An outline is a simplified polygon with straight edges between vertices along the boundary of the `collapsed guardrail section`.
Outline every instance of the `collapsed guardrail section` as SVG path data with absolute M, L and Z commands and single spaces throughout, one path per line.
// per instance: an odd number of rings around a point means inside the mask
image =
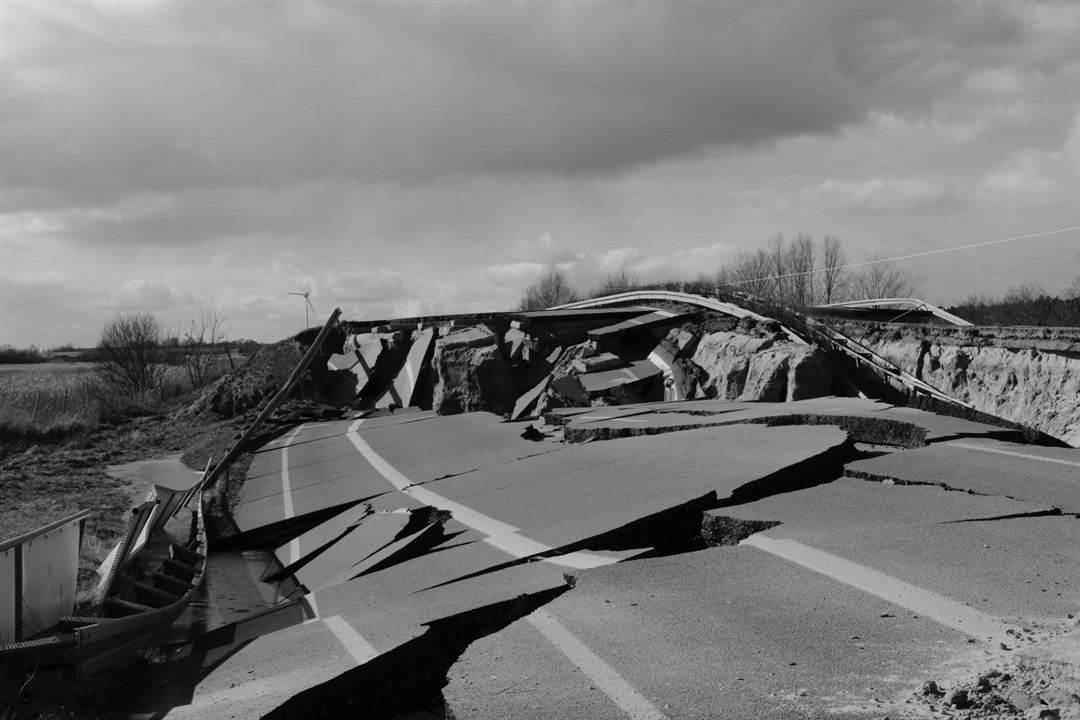
M 6 578 L 10 566 L 17 582 L 5 587 L 14 587 L 12 612 L 8 612 L 8 594 L 3 595 L 4 633 L 0 638 L 0 664 L 17 667 L 68 666 L 80 678 L 124 662 L 177 619 L 200 586 L 206 567 L 207 544 L 201 492 L 206 480 L 206 474 L 190 488 L 172 489 L 154 485 L 146 501 L 135 508 L 123 535 L 98 572 L 103 576 L 97 588 L 98 601 L 90 615 L 73 615 L 81 527 L 90 511 L 85 511 L 4 544 L 5 551 L 0 579 Z M 179 542 L 164 532 L 166 523 L 194 500 L 198 500 L 192 510 L 188 539 Z M 45 561 L 60 564 L 69 574 L 28 571 L 27 550 L 31 548 L 32 567 L 40 569 Z M 133 561 L 149 547 L 153 549 L 147 571 L 134 572 Z M 60 589 L 50 602 L 41 600 L 42 594 Z M 28 585 L 27 578 L 37 575 Z

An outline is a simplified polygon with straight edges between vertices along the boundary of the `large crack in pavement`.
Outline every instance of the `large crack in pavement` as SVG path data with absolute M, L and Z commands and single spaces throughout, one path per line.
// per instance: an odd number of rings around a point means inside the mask
M 935 487 L 948 492 L 955 492 L 969 495 L 987 497 L 997 497 L 1022 502 L 1029 499 L 1005 493 L 986 492 L 951 484 L 945 481 L 925 481 L 899 477 L 885 473 L 845 468 L 843 472 L 844 477 L 878 483 L 898 486 L 927 487 Z M 1036 517 L 1050 515 L 1062 515 L 1076 517 L 1080 517 L 1080 513 L 1065 512 L 1060 507 L 1051 506 L 1049 510 L 1003 517 L 994 519 L 1010 519 L 1014 517 Z
M 820 425 L 836 426 L 847 433 L 852 442 L 908 448 L 923 447 L 927 445 L 927 430 L 917 424 L 888 418 L 804 413 L 797 413 L 759 417 L 724 418 L 724 414 L 705 411 L 656 413 L 662 415 L 684 414 L 690 416 L 717 417 L 716 421 L 699 421 L 653 427 L 646 426 L 624 427 L 598 426 L 592 425 L 576 426 L 571 422 L 564 425 L 564 436 L 567 442 L 577 443 L 647 435 L 654 435 L 713 427 L 753 424 L 770 427 Z
M 520 565 L 578 552 L 621 552 L 638 550 L 642 552 L 621 561 L 669 556 L 727 543 L 717 541 L 722 533 L 715 516 L 709 511 L 740 505 L 776 495 L 802 490 L 830 482 L 840 477 L 844 464 L 861 453 L 848 440 L 825 451 L 737 487 L 727 497 L 719 498 L 713 491 L 599 534 L 543 552 L 511 560 L 433 585 L 428 589 L 450 585 Z
M 264 716 L 265 720 L 300 720 L 333 717 L 362 717 L 372 720 L 395 718 L 411 712 L 427 711 L 432 717 L 446 717 L 441 692 L 446 685 L 448 671 L 469 645 L 477 639 L 499 631 L 566 592 L 571 586 L 567 585 L 489 605 L 433 621 L 422 635 L 328 681 L 297 694 Z

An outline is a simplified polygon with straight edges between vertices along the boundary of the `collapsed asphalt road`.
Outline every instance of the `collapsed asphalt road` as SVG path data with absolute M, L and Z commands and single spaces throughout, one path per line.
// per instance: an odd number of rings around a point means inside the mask
M 1079 459 L 1073 451 L 1018 444 L 1011 431 L 859 399 L 826 398 L 792 403 L 694 402 L 692 415 L 679 403 L 562 412 L 536 441 L 521 437 L 524 426 L 484 413 L 444 417 L 416 410 L 296 427 L 256 452 L 234 513 L 238 528 L 229 557 L 246 556 L 247 573 L 233 565 L 226 584 L 248 586 L 249 607 L 204 624 L 205 635 L 176 654 L 178 670 L 152 703 L 131 709 L 176 717 L 393 717 L 408 712 L 461 718 L 550 717 L 919 717 L 947 711 L 977 717 L 1051 711 L 1076 715 L 1076 613 L 1080 605 Z

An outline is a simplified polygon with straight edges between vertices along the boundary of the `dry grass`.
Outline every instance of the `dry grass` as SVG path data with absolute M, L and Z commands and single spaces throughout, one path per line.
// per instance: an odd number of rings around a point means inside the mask
M 28 366 L 0 366 L 0 434 L 19 437 L 57 437 L 84 428 L 96 426 L 99 420 L 99 404 L 91 365 L 86 363 L 45 363 Z
M 195 388 L 183 367 L 171 365 L 160 366 L 160 386 L 140 397 L 123 396 L 104 385 L 96 374 L 92 363 L 66 363 L 62 362 L 27 365 L 0 365 L 0 437 L 33 441 L 59 439 L 107 423 L 155 413 L 170 401 L 190 395 Z M 213 380 L 227 369 L 227 364 L 221 364 L 208 379 Z

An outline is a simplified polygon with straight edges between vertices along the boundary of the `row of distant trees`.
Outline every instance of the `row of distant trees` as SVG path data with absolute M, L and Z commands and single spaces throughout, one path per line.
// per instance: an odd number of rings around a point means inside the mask
M 94 363 L 95 374 L 100 387 L 112 396 L 138 398 L 159 390 L 165 398 L 165 385 L 176 386 L 180 377 L 184 388 L 203 388 L 233 365 L 233 350 L 249 355 L 259 347 L 258 343 L 248 340 L 228 342 L 226 338 L 229 328 L 226 316 L 219 308 L 200 306 L 191 310 L 186 320 L 170 331 L 157 315 L 147 312 L 121 312 L 103 325 L 97 346 L 86 350 L 64 345 L 44 353 L 35 346 L 21 349 L 8 345 L 0 347 L 0 363 L 30 363 L 45 362 L 57 354 Z
M 10 344 L 0 345 L 0 364 L 24 364 L 45 362 L 46 358 L 37 346 L 31 345 L 26 348 L 18 348 Z
M 1002 298 L 991 298 L 984 295 L 972 295 L 947 310 L 977 325 L 1004 325 L 1009 326 L 1022 325 L 1068 327 L 1080 327 L 1080 276 L 1078 276 L 1062 296 L 1051 295 L 1041 286 L 1033 284 L 1010 288 Z
M 921 278 L 896 264 L 873 256 L 863 263 L 850 264 L 839 239 L 833 236 L 826 236 L 817 241 L 807 234 L 800 233 L 790 239 L 781 234 L 774 236 L 765 247 L 738 254 L 729 264 L 722 267 L 712 276 L 704 275 L 689 281 L 674 281 L 660 284 L 717 289 L 728 292 L 745 292 L 771 302 L 794 306 L 808 306 L 831 303 L 856 298 L 907 297 L 914 294 L 921 283 Z M 556 265 L 549 265 L 526 290 L 519 304 L 521 310 L 539 309 L 572 302 L 580 297 L 567 281 L 565 272 Z M 588 296 L 597 297 L 644 287 L 639 277 L 625 266 L 610 272 Z
M 120 313 L 105 324 L 93 356 L 98 376 L 106 385 L 123 394 L 137 396 L 162 387 L 170 367 L 181 367 L 191 387 L 202 388 L 219 375 L 226 360 L 231 364 L 232 359 L 226 337 L 229 328 L 225 314 L 217 307 L 200 306 L 191 310 L 185 323 L 174 334 L 168 335 L 160 318 L 153 313 L 143 312 Z
M 851 265 L 839 239 L 833 236 L 825 236 L 818 242 L 803 232 L 789 240 L 779 233 L 763 248 L 737 255 L 729 266 L 722 267 L 717 273 L 717 285 L 721 290 L 747 292 L 772 302 L 801 307 L 832 303 L 852 299 L 867 299 L 893 297 L 909 297 L 916 293 L 922 281 L 921 277 L 892 262 L 882 260 L 879 254 Z

